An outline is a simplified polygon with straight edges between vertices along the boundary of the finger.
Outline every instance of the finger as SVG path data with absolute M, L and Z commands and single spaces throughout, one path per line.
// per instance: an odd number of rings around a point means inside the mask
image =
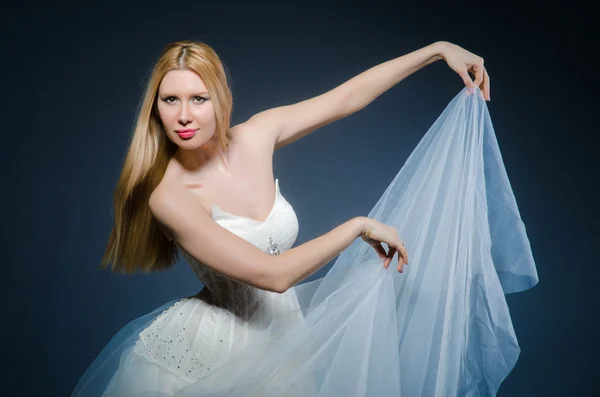
M 404 263 L 400 261 L 399 260 L 398 269 L 397 267 L 398 272 L 403 273 L 403 271 Z
M 475 75 L 475 78 L 474 83 L 476 87 L 480 87 L 480 89 L 483 89 L 482 85 L 484 78 L 484 69 L 483 64 L 477 64 L 473 65 L 472 69 Z
M 386 254 L 385 250 L 381 244 L 377 244 L 372 246 L 375 250 L 379 257 L 384 260 L 384 267 L 386 267 L 387 254 Z
M 398 271 L 402 273 L 405 264 L 405 260 L 402 256 L 401 251 L 399 251 L 398 260 Z
M 386 269 L 387 268 L 393 259 L 393 258 L 397 251 L 395 248 L 390 246 L 387 255 L 386 263 L 387 263 Z
M 473 90 L 475 86 L 469 75 L 467 68 L 465 66 L 465 68 L 458 72 L 459 76 L 462 78 L 463 82 L 467 88 L 473 88 Z
M 404 244 L 401 240 L 399 244 L 398 244 L 400 255 L 402 256 L 404 264 L 408 264 L 408 253 L 404 245 L 402 244 Z
M 406 251 L 406 250 L 402 244 L 402 242 L 401 241 L 399 245 L 398 243 L 398 250 L 397 248 L 398 254 L 398 270 L 399 272 L 403 272 L 404 265 L 408 263 L 408 257 Z
M 486 68 L 484 68 L 484 92 L 485 98 L 489 101 L 491 100 L 490 87 L 490 78 Z

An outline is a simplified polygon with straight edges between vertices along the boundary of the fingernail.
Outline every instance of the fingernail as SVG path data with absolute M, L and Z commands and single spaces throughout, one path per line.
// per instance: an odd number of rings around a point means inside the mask
M 476 93 L 475 92 L 475 88 L 471 87 L 470 89 L 469 87 L 469 92 L 472 94 Z

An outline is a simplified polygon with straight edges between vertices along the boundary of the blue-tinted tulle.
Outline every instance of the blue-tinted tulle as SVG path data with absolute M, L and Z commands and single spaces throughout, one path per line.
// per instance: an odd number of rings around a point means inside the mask
M 72 393 L 73 396 L 81 396 L 92 397 L 101 396 L 113 376 L 117 370 L 123 353 L 132 347 L 138 338 L 138 333 L 149 325 L 165 310 L 172 306 L 178 300 L 173 300 L 168 302 L 147 314 L 131 321 L 115 334 L 88 368 L 78 382 Z
M 395 227 L 407 246 L 411 263 L 399 274 L 393 264 L 386 271 L 372 248 L 358 239 L 342 253 L 324 277 L 295 287 L 304 321 L 293 328 L 287 327 L 286 315 L 276 316 L 247 349 L 212 373 L 169 394 L 181 397 L 214 396 L 493 396 L 516 363 L 520 352 L 504 294 L 526 290 L 537 284 L 538 278 L 530 246 L 503 163 L 487 108 L 479 90 L 474 96 L 463 90 L 455 97 L 423 138 L 368 216 Z M 74 395 L 99 396 L 137 338 L 137 334 L 174 301 L 129 324 L 110 342 L 80 380 Z M 144 395 L 166 396 L 146 391 Z

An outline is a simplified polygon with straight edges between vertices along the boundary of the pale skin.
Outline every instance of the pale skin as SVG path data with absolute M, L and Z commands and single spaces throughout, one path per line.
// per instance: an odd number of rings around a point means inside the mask
M 161 82 L 158 94 L 158 109 L 166 134 L 179 148 L 169 164 L 163 180 L 152 195 L 149 204 L 153 214 L 169 238 L 176 241 L 181 248 L 213 270 L 244 283 L 275 292 L 283 292 L 309 276 L 338 255 L 359 236 L 373 247 L 381 258 L 386 270 L 397 252 L 400 273 L 408 262 L 408 254 L 395 228 L 369 218 L 356 217 L 325 234 L 276 256 L 270 255 L 213 222 L 211 213 L 213 204 L 232 214 L 262 221 L 270 213 L 275 197 L 272 157 L 274 151 L 292 143 L 321 127 L 357 112 L 400 81 L 432 62 L 442 59 L 459 74 L 466 87 L 480 90 L 485 100 L 490 100 L 490 80 L 482 58 L 452 43 L 437 42 L 418 50 L 375 66 L 325 93 L 298 103 L 265 110 L 229 130 L 230 146 L 224 152 L 217 143 L 215 113 L 206 87 L 200 76 L 189 70 L 174 70 L 167 73 Z M 191 139 L 184 139 L 175 132 L 183 129 L 197 130 Z M 388 251 L 383 248 L 382 243 L 387 243 Z

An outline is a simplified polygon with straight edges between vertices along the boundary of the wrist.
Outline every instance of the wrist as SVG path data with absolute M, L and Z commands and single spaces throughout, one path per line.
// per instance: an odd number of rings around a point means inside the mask
M 435 60 L 437 60 L 444 59 L 447 51 L 450 45 L 450 43 L 446 41 L 438 41 L 430 45 L 432 51 L 432 55 Z
M 367 218 L 363 216 L 359 216 L 352 219 L 356 233 L 356 236 L 359 237 L 363 234 L 366 228 L 366 220 Z

